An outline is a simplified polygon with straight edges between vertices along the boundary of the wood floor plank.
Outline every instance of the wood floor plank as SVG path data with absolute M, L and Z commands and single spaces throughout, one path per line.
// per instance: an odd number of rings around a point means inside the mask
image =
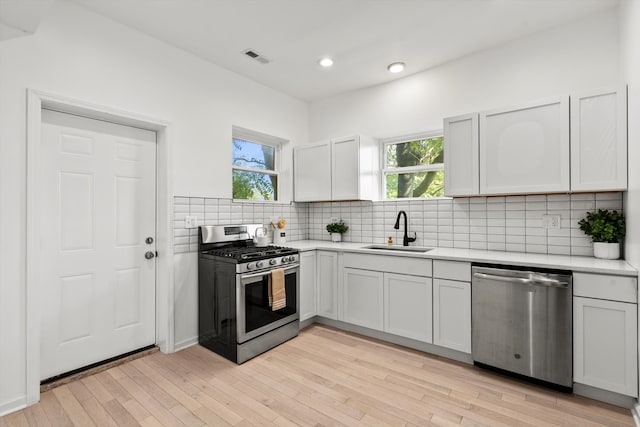
M 53 393 L 60 403 L 60 404 L 73 423 L 72 424 L 90 427 L 91 426 L 96 426 L 94 422 L 84 409 L 78 400 L 75 398 L 67 385 L 63 385 L 52 390 Z
M 47 427 L 52 426 L 44 411 L 43 407 L 40 405 L 32 405 L 25 409 L 24 412 L 28 422 L 28 426 Z
M 204 426 L 240 427 L 261 426 L 456 426 L 544 426 L 615 427 L 634 426 L 630 411 L 578 396 L 561 393 L 465 364 L 324 326 L 314 325 L 301 332 L 299 336 L 239 366 L 197 345 L 173 354 L 154 353 L 43 393 L 39 404 L 0 418 L 0 427 L 29 426 Z

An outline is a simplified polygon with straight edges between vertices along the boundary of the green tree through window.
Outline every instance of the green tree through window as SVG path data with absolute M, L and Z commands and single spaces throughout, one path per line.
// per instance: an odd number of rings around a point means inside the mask
M 275 146 L 248 141 L 244 139 L 234 137 L 232 141 L 232 175 L 233 199 L 258 200 L 268 200 L 272 201 L 277 200 L 278 176 L 276 169 L 276 154 L 277 150 Z
M 440 197 L 444 196 L 444 164 L 443 137 L 437 136 L 428 138 L 422 138 L 409 141 L 385 143 L 385 167 L 383 172 L 385 177 L 386 199 L 405 198 L 419 198 Z

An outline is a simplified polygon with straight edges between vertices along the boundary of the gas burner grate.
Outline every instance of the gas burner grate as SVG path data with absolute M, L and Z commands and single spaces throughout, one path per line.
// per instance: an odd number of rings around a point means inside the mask
M 250 246 L 248 247 L 229 247 L 213 249 L 203 252 L 214 256 L 233 259 L 240 261 L 246 261 L 256 259 L 263 259 L 298 252 L 293 249 L 279 246 Z

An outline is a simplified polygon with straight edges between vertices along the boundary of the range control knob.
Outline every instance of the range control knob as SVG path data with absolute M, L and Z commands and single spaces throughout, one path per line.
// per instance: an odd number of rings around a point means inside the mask
M 255 263 L 249 263 L 247 266 L 247 270 L 252 270 L 256 268 L 256 267 Z
M 286 263 L 289 262 L 289 257 L 285 257 L 287 256 L 283 257 L 282 257 L 281 261 L 282 263 Z
M 271 265 L 275 265 L 277 262 L 277 260 L 273 258 L 269 260 L 269 264 Z
M 262 268 L 264 266 L 264 262 L 262 261 L 257 261 L 256 263 L 256 267 L 258 268 Z
M 289 261 L 292 262 L 296 261 L 297 260 L 296 255 L 292 255 L 289 257 Z

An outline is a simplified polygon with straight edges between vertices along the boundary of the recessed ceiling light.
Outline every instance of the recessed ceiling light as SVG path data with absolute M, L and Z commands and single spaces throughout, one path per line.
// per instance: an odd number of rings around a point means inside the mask
M 332 66 L 334 63 L 334 62 L 331 58 L 327 57 L 325 57 L 319 60 L 319 64 L 323 67 L 327 68 Z
M 405 64 L 402 62 L 394 62 L 396 63 L 389 64 L 387 68 L 389 72 L 393 73 L 397 73 L 402 72 L 405 68 Z

